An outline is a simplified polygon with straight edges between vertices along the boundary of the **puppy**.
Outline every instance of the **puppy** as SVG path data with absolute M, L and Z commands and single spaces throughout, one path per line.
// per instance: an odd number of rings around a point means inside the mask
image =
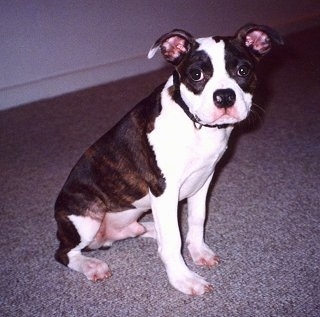
M 216 164 L 226 150 L 229 137 L 235 125 L 246 118 L 250 112 L 253 91 L 256 85 L 256 66 L 260 59 L 271 50 L 272 44 L 282 44 L 282 39 L 277 32 L 266 26 L 250 24 L 243 27 L 232 37 L 210 37 L 196 39 L 186 31 L 176 29 L 159 38 L 148 53 L 150 59 L 159 49 L 167 62 L 175 66 L 172 76 L 137 105 L 124 118 L 87 150 L 73 168 L 56 201 L 55 208 L 55 218 L 58 226 L 57 237 L 60 243 L 55 259 L 72 269 L 82 273 L 90 280 L 97 281 L 110 277 L 111 273 L 107 264 L 97 259 L 87 257 L 82 254 L 83 249 L 96 249 L 109 246 L 115 241 L 138 236 L 156 238 L 158 245 L 158 252 L 165 266 L 171 285 L 185 294 L 200 295 L 213 290 L 212 286 L 186 266 L 181 254 L 181 240 L 177 217 L 177 205 L 180 200 L 188 199 L 188 232 L 185 240 L 192 259 L 196 265 L 212 267 L 218 263 L 218 258 L 204 241 L 205 204 L 208 189 Z M 151 208 L 155 223 L 139 223 L 138 219 Z

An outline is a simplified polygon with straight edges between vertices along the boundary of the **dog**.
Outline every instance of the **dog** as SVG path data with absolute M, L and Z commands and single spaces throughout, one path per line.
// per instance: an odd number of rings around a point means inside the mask
M 213 286 L 187 267 L 181 253 L 181 239 L 177 213 L 178 202 L 187 198 L 188 208 L 188 232 L 186 238 L 186 244 L 194 264 L 211 268 L 219 263 L 219 258 L 204 241 L 204 225 L 206 214 L 206 199 L 209 186 L 217 163 L 226 150 L 229 137 L 235 125 L 247 118 L 251 108 L 253 92 L 256 86 L 256 66 L 263 56 L 269 52 L 274 44 L 283 44 L 282 38 L 276 31 L 267 26 L 248 24 L 238 30 L 234 36 L 226 37 L 216 36 L 197 39 L 184 30 L 176 29 L 160 37 L 150 49 L 148 57 L 152 58 L 159 49 L 165 60 L 174 66 L 173 73 L 166 82 L 155 89 L 150 95 L 140 102 L 118 123 L 87 150 L 73 168 L 57 198 L 55 205 L 55 215 L 59 245 L 55 255 L 56 260 L 72 269 L 82 273 L 91 281 L 104 280 L 112 275 L 106 262 L 83 255 L 82 251 L 110 247 L 114 241 L 136 237 L 150 237 L 157 240 L 159 254 L 165 266 L 169 281 L 174 288 L 186 294 L 199 295 L 212 291 Z M 154 222 L 139 222 L 142 215 L 151 209 Z

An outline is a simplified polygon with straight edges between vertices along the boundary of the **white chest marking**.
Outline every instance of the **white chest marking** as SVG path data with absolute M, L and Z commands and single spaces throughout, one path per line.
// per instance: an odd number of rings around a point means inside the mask
M 226 148 L 228 139 L 231 132 L 232 128 L 223 129 L 209 128 L 204 127 L 200 130 L 196 130 L 192 122 L 183 111 L 171 98 L 168 93 L 166 88 L 172 84 L 170 79 L 162 93 L 162 102 L 163 108 L 161 113 L 156 119 L 155 124 L 155 128 L 148 136 L 149 141 L 152 146 L 156 156 L 157 164 L 163 173 L 167 183 L 173 184 L 180 188 L 180 195 L 179 199 L 183 199 L 191 195 L 201 188 L 205 182 L 213 174 L 216 163 L 220 159 Z

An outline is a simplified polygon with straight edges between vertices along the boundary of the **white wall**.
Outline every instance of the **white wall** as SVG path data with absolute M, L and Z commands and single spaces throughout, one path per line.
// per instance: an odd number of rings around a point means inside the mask
M 90 0 L 0 0 L 0 110 L 13 106 L 36 100 L 53 96 L 159 68 L 163 64 L 159 56 L 150 61 L 146 59 L 147 50 L 160 35 L 177 27 L 186 29 L 196 36 L 222 35 L 233 34 L 238 27 L 248 22 L 253 22 L 270 25 L 287 32 L 295 28 L 303 27 L 315 21 L 319 21 L 320 13 L 320 1 L 314 0 L 171 0 Z

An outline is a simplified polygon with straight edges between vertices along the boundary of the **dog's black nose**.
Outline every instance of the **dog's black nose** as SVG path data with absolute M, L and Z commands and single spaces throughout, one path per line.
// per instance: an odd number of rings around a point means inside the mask
M 226 108 L 230 107 L 234 105 L 236 99 L 236 95 L 234 91 L 233 90 L 228 88 L 229 89 L 219 89 L 215 91 L 213 95 L 213 99 L 215 104 L 218 108 Z

